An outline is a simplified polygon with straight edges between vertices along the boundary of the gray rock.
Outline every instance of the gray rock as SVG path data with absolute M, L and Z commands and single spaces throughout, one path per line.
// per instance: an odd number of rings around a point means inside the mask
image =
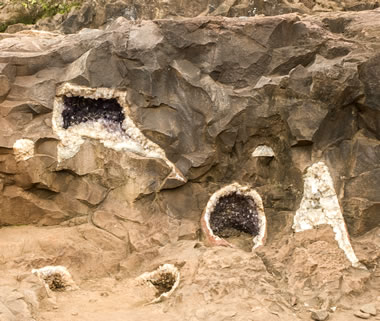
M 316 310 L 318 311 L 313 311 L 311 314 L 311 318 L 314 320 L 319 321 L 323 321 L 328 319 L 329 317 L 329 313 L 327 311 L 323 310 Z
M 310 14 L 320 11 L 357 11 L 375 9 L 378 5 L 377 0 L 372 0 L 328 1 L 319 1 L 317 5 L 307 0 L 302 0 L 295 2 L 289 2 L 285 0 L 268 1 L 270 0 L 247 1 L 215 0 L 196 1 L 190 5 L 183 1 L 175 0 L 164 2 L 159 1 L 129 0 L 111 0 L 107 2 L 89 1 L 83 1 L 82 7 L 73 9 L 69 12 L 64 14 L 57 14 L 53 17 L 40 19 L 35 26 L 19 25 L 13 28 L 9 27 L 6 32 L 26 29 L 31 27 L 44 30 L 60 30 L 67 33 L 74 33 L 85 27 L 97 28 L 118 17 L 123 16 L 130 20 L 144 20 L 180 17 L 195 17 L 201 15 L 237 17 L 244 20 L 256 15 L 276 15 L 293 12 L 297 12 Z M 5 24 L 21 22 L 26 18 L 20 13 L 20 9 L 14 1 L 1 1 L 0 21 Z M 337 22 L 333 19 L 325 18 L 323 22 L 333 33 L 343 33 L 348 22 L 343 19 Z
M 121 16 L 103 30 L 87 29 L 73 35 L 32 31 L 0 35 L 0 65 L 2 83 L 0 123 L 0 226 L 28 224 L 50 226 L 65 224 L 78 228 L 89 222 L 97 226 L 97 230 L 86 231 L 90 239 L 98 237 L 95 231 L 103 231 L 98 245 L 103 246 L 104 238 L 109 239 L 107 245 L 117 244 L 117 249 L 127 246 L 134 251 L 143 251 L 180 240 L 196 240 L 198 236 L 199 218 L 211 194 L 221 187 L 233 181 L 256 186 L 262 198 L 269 224 L 268 237 L 278 239 L 289 235 L 293 218 L 302 198 L 304 168 L 321 159 L 329 166 L 348 228 L 353 235 L 365 233 L 379 225 L 380 141 L 379 72 L 378 44 L 373 40 L 380 38 L 379 10 L 354 13 L 324 13 L 323 17 L 292 14 L 279 17 L 260 17 L 241 19 L 202 16 L 191 19 L 177 19 L 133 22 Z M 125 92 L 125 107 L 132 121 L 149 140 L 160 146 L 168 158 L 185 176 L 184 181 L 170 174 L 170 168 L 162 160 L 107 148 L 100 140 L 85 138 L 76 155 L 58 163 L 58 150 L 63 144 L 53 130 L 52 111 L 57 88 L 64 82 L 89 87 L 115 88 Z M 124 14 L 126 7 L 119 1 L 117 7 L 108 6 L 102 17 L 99 9 L 87 4 L 81 11 L 68 14 L 64 23 L 66 32 L 101 24 L 119 11 Z M 16 163 L 12 147 L 15 141 L 22 138 L 32 139 L 35 143 L 35 156 L 24 162 Z M 308 250 L 299 251 L 299 266 L 313 285 L 318 283 L 311 274 L 319 260 L 312 258 L 307 262 Z M 343 284 L 346 294 L 363 290 L 367 275 L 353 281 L 345 277 Z M 256 146 L 272 147 L 275 156 L 264 162 L 252 156 Z M 343 270 L 347 263 L 343 255 L 338 257 L 334 248 L 327 257 Z M 148 8 L 136 6 L 136 18 L 148 15 Z M 329 273 L 332 285 L 341 274 Z M 273 265 L 276 272 L 284 268 L 281 262 Z M 207 9 L 208 1 L 195 1 L 201 6 Z M 157 11 L 157 17 L 164 17 L 166 13 Z M 118 264 L 119 253 L 111 265 Z M 232 7 L 222 14 L 230 14 Z
M 378 18 L 373 12 L 355 13 L 329 14 L 326 24 L 316 23 L 314 18 L 291 15 L 240 20 L 214 17 L 198 17 L 193 19 L 145 21 L 137 24 L 121 16 L 105 30 L 86 29 L 75 35 L 32 32 L 0 36 L 0 72 L 1 92 L 0 145 L 4 150 L 0 156 L 0 172 L 8 177 L 0 199 L 1 224 L 39 223 L 43 218 L 46 225 L 64 222 L 66 213 L 73 217 L 95 212 L 101 206 L 111 207 L 106 191 L 124 186 L 130 186 L 128 200 L 132 202 L 145 195 L 169 188 L 177 188 L 182 184 L 199 184 L 201 193 L 209 193 L 228 181 L 244 181 L 265 187 L 264 206 L 276 210 L 294 212 L 302 194 L 302 171 L 313 162 L 324 159 L 331 170 L 340 198 L 350 232 L 361 235 L 378 224 L 380 161 L 379 152 L 380 112 L 377 107 L 378 98 L 376 69 L 380 59 L 357 42 L 357 36 L 371 48 L 374 38 L 379 37 Z M 111 152 L 97 141 L 86 141 L 75 156 L 57 165 L 57 151 L 61 143 L 44 121 L 51 120 L 56 89 L 63 81 L 91 87 L 119 88 L 126 91 L 131 118 L 147 138 L 160 146 L 186 177 L 183 181 L 169 175 L 163 163 L 154 160 L 135 160 L 115 151 Z M 11 150 L 15 139 L 30 137 L 36 142 L 37 155 L 26 164 L 15 164 Z M 83 23 L 90 26 L 99 9 L 88 3 L 80 10 L 67 15 L 67 28 L 79 28 L 80 24 L 69 24 L 70 20 L 81 14 Z M 271 146 L 277 157 L 266 162 L 251 158 L 256 146 Z M 338 31 L 339 22 L 352 21 L 341 25 L 347 30 L 347 41 L 336 40 L 331 33 Z M 107 7 L 106 19 L 127 9 L 119 0 L 115 8 Z M 16 203 L 21 210 L 16 221 L 11 212 Z M 188 213 L 196 213 L 206 204 L 202 201 Z M 369 26 L 365 37 L 355 25 Z M 136 6 L 137 17 L 146 9 Z M 243 42 L 245 51 L 236 50 Z M 90 186 L 94 186 L 94 193 L 88 192 Z M 160 198 L 157 202 L 161 205 L 166 199 Z M 74 182 L 72 189 L 64 187 Z M 356 59 L 347 59 L 350 53 Z M 374 79 L 366 73 L 374 73 Z

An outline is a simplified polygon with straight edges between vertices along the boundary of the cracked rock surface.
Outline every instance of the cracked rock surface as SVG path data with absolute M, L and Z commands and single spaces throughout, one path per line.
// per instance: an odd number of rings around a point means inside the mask
M 131 311 L 131 320 L 164 314 L 167 320 L 249 320 L 304 320 L 310 318 L 310 309 L 329 311 L 331 320 L 347 320 L 354 314 L 350 310 L 376 300 L 380 286 L 379 262 L 380 184 L 380 58 L 379 53 L 380 9 L 356 12 L 330 12 L 313 15 L 291 14 L 267 17 L 233 18 L 204 16 L 173 20 L 133 21 L 120 17 L 103 29 L 84 29 L 73 35 L 33 30 L 0 34 L 0 243 L 2 247 L 0 255 L 0 316 L 12 320 L 68 320 L 77 312 L 82 320 L 104 320 L 108 308 L 115 321 L 126 311 L 111 309 L 115 300 L 131 299 L 124 306 Z M 58 162 L 57 149 L 61 139 L 52 130 L 52 113 L 57 87 L 67 82 L 91 88 L 113 88 L 126 92 L 128 116 L 148 140 L 159 146 L 187 180 L 180 185 L 170 176 L 171 168 L 161 159 L 107 148 L 96 139 L 87 138 L 73 157 Z M 234 248 L 205 248 L 199 236 L 201 214 L 211 194 L 233 181 L 253 187 L 261 196 L 267 220 L 267 242 L 251 254 Z M 354 251 L 367 270 L 353 269 L 336 242 L 329 225 L 293 234 L 293 219 L 303 197 L 303 175 L 308 167 L 322 160 L 329 170 Z M 133 277 L 167 263 L 176 264 L 184 281 L 169 300 L 158 305 L 146 306 L 148 294 L 134 295 Z M 48 298 L 28 275 L 32 269 L 47 265 L 63 265 L 69 269 L 80 289 L 72 293 L 58 293 L 55 298 Z M 20 138 L 34 142 L 34 151 L 23 160 L 12 147 Z M 251 157 L 257 146 L 271 147 L 274 157 Z M 97 303 L 101 312 L 94 315 Z

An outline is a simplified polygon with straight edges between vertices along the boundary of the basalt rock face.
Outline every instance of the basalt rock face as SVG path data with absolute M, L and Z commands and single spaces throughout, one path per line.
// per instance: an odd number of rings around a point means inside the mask
M 132 252 L 141 253 L 179 241 L 198 239 L 201 215 L 210 195 L 222 187 L 235 181 L 254 187 L 261 196 L 268 222 L 267 239 L 268 245 L 290 234 L 294 215 L 299 207 L 303 193 L 303 174 L 310 165 L 322 160 L 328 166 L 349 232 L 353 238 L 377 228 L 380 222 L 380 108 L 379 104 L 380 62 L 378 39 L 380 35 L 380 9 L 356 13 L 328 13 L 316 16 L 285 15 L 273 17 L 234 18 L 206 17 L 178 20 L 162 20 L 135 22 L 120 17 L 103 30 L 85 29 L 73 35 L 31 31 L 0 35 L 0 226 L 31 225 L 37 231 L 47 225 L 61 242 L 47 242 L 42 249 L 30 240 L 29 246 L 35 246 L 35 254 L 24 258 L 29 265 L 58 263 L 73 267 L 74 271 L 90 271 L 95 264 L 98 275 L 117 270 L 118 264 Z M 184 179 L 172 176 L 173 168 L 161 158 L 109 147 L 100 140 L 83 138 L 84 142 L 70 157 L 59 159 L 60 136 L 55 132 L 52 116 L 58 87 L 65 83 L 84 88 L 109 88 L 124 92 L 128 108 L 125 112 L 148 139 L 159 146 Z M 326 242 L 295 240 L 292 244 L 306 242 L 301 251 L 296 244 L 292 249 L 301 263 L 315 247 L 321 255 Z M 17 161 L 13 146 L 18 139 L 28 139 L 34 142 L 33 156 Z M 270 146 L 275 154 L 270 157 L 252 157 L 252 152 L 260 145 Z M 272 272 L 277 274 L 286 264 L 273 255 Z M 106 251 L 112 259 L 98 266 L 101 251 Z M 74 244 L 85 243 L 85 250 L 73 253 Z M 340 260 L 339 272 L 348 266 L 343 256 Z M 314 270 L 314 259 L 310 258 L 310 274 Z M 300 275 L 294 272 L 288 279 L 294 281 Z M 120 135 L 116 130 L 109 135 Z
M 380 202 L 379 185 L 379 150 L 378 59 L 376 38 L 380 10 L 356 14 L 329 14 L 319 17 L 301 18 L 295 15 L 245 19 L 201 18 L 177 21 L 165 20 L 135 23 L 119 18 L 106 31 L 84 30 L 76 35 L 65 36 L 51 33 L 28 32 L 12 35 L 3 33 L 0 44 L 1 77 L 4 81 L 1 108 L 1 225 L 26 224 L 55 225 L 77 217 L 90 217 L 99 210 L 114 212 L 118 215 L 132 215 L 137 222 L 147 222 L 141 215 L 170 211 L 175 220 L 185 218 L 196 221 L 207 201 L 207 195 L 225 184 L 238 181 L 253 185 L 261 194 L 270 219 L 286 221 L 298 207 L 303 193 L 302 173 L 306 167 L 319 160 L 326 162 L 333 176 L 335 186 L 350 232 L 354 235 L 364 233 L 377 225 Z M 65 82 L 95 88 L 115 88 L 126 92 L 130 116 L 146 137 L 160 146 L 189 182 L 176 190 L 165 190 L 161 184 L 170 170 L 161 160 L 143 158 L 107 148 L 95 140 L 87 140 L 75 156 L 57 163 L 58 138 L 52 127 L 52 110 L 57 87 Z M 17 139 L 31 139 L 35 144 L 35 157 L 16 163 L 12 148 Z M 265 144 L 272 148 L 276 156 L 267 160 L 250 156 L 256 147 Z M 338 22 L 344 27 L 338 33 L 333 26 Z M 154 208 L 145 211 L 146 202 Z M 129 205 L 118 206 L 127 200 Z
M 75 1 L 79 4 L 79 8 L 74 8 L 69 12 L 38 20 L 36 25 L 27 25 L 15 22 L 28 20 L 28 12 L 22 5 L 21 1 L 4 0 L 0 5 L 0 23 L 13 23 L 6 31 L 11 33 L 26 29 L 35 29 L 52 31 L 58 30 L 64 33 L 74 33 L 84 28 L 98 28 L 107 24 L 118 17 L 123 17 L 130 20 L 176 19 L 186 17 L 209 16 L 248 17 L 259 15 L 271 16 L 289 13 L 312 14 L 323 12 L 342 11 L 358 11 L 376 9 L 379 5 L 379 0 L 349 0 L 345 1 L 335 0 L 299 0 L 295 1 L 277 0 L 200 0 L 193 1 L 163 0 L 107 0 Z M 17 18 L 21 16 L 23 19 Z

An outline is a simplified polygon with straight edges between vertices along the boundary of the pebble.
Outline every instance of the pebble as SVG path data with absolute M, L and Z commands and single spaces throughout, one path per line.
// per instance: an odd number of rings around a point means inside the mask
M 369 319 L 371 315 L 367 313 L 362 312 L 359 310 L 355 312 L 354 311 L 354 316 L 355 316 L 362 319 Z
M 360 308 L 360 310 L 361 312 L 369 314 L 373 316 L 376 316 L 377 314 L 377 312 L 375 304 L 371 303 L 369 303 L 364 305 Z
M 323 310 L 316 310 L 318 311 L 314 311 L 311 313 L 311 317 L 313 320 L 320 321 L 324 321 L 328 319 L 329 315 L 329 313 L 327 311 Z

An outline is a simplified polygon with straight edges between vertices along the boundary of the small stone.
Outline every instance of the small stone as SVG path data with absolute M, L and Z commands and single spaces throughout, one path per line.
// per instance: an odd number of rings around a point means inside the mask
M 367 313 L 361 312 L 360 310 L 355 312 L 354 311 L 354 316 L 355 316 L 362 319 L 369 319 L 371 315 Z
M 328 319 L 329 315 L 329 313 L 327 311 L 323 310 L 312 311 L 311 318 L 314 320 L 319 321 L 323 321 Z
M 272 148 L 268 146 L 264 145 L 261 145 L 257 147 L 252 154 L 252 157 L 274 157 L 275 155 Z
M 369 314 L 373 316 L 376 316 L 377 314 L 377 312 L 375 304 L 371 303 L 363 305 L 360 309 L 361 312 Z

